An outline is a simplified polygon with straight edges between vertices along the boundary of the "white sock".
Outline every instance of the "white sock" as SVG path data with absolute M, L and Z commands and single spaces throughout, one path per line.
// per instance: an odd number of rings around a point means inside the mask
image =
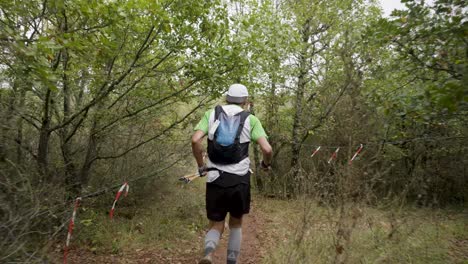
M 231 228 L 230 231 L 228 244 L 227 255 L 227 264 L 235 264 L 237 263 L 237 259 L 240 253 L 241 244 L 242 238 L 242 229 L 240 228 Z
M 214 229 L 212 229 L 208 231 L 205 237 L 205 256 L 209 254 L 215 250 L 217 245 L 218 245 L 220 238 L 220 232 Z

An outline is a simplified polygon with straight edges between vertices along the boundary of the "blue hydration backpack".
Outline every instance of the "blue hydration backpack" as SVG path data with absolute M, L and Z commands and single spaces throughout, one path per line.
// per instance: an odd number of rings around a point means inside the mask
M 215 108 L 215 121 L 219 119 L 219 125 L 212 140 L 208 139 L 208 155 L 211 161 L 218 164 L 232 164 L 237 163 L 248 157 L 249 147 L 250 142 L 240 143 L 240 135 L 243 129 L 245 121 L 250 114 L 247 112 L 243 111 L 233 116 L 228 116 L 224 111 L 222 107 L 218 105 Z

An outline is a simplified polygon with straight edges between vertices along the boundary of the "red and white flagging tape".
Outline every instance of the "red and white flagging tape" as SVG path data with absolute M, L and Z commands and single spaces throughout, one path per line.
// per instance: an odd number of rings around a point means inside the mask
M 114 212 L 116 204 L 119 199 L 121 195 L 125 188 L 125 198 L 128 195 L 129 187 L 128 183 L 126 181 L 120 188 L 117 193 L 114 200 L 112 207 L 110 211 L 110 219 L 113 219 Z
M 351 165 L 354 160 L 362 150 L 363 148 L 363 144 L 360 144 L 360 146 L 353 156 L 349 161 L 349 165 Z
M 329 158 L 328 163 L 329 164 L 331 163 L 333 159 L 336 159 L 337 155 L 338 151 L 339 153 L 340 147 L 338 147 L 333 153 L 331 157 Z
M 79 197 L 75 199 L 74 207 L 73 211 L 72 216 L 70 219 L 69 225 L 68 227 L 68 231 L 65 248 L 64 249 L 64 256 L 63 263 L 65 264 L 67 263 L 68 251 L 69 246 L 73 231 L 75 223 L 75 219 L 77 210 L 79 206 L 79 202 L 80 202 L 82 198 L 80 197 Z
M 321 147 L 322 146 L 318 146 L 315 150 L 310 157 L 314 157 L 320 149 Z

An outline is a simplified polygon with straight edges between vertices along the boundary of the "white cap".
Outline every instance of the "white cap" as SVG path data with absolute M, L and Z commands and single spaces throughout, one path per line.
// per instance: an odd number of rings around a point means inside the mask
M 228 92 L 226 96 L 226 100 L 231 103 L 241 103 L 245 102 L 246 98 L 248 97 L 248 93 L 247 89 L 244 85 L 240 84 L 234 84 L 230 86 Z

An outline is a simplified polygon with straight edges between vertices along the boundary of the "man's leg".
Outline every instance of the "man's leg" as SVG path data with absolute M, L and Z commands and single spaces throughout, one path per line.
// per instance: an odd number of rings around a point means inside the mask
M 210 184 L 207 184 L 206 195 L 206 203 L 207 217 L 210 221 L 209 225 L 209 229 L 205 236 L 204 253 L 204 257 L 200 260 L 199 264 L 211 264 L 211 256 L 218 244 L 221 236 L 224 230 L 225 219 L 227 212 L 223 203 L 223 199 L 224 189 L 218 186 Z
M 230 194 L 229 205 L 229 225 L 230 233 L 228 242 L 227 257 L 227 264 L 236 264 L 238 257 L 240 253 L 242 237 L 242 219 L 244 215 L 249 213 L 250 209 L 250 184 L 241 183 L 234 188 Z M 249 180 L 250 172 L 248 174 L 242 177 L 247 177 L 246 180 Z
M 216 248 L 219 242 L 221 236 L 224 230 L 224 220 L 222 221 L 211 221 L 210 219 L 209 230 L 206 234 L 205 239 L 204 257 L 199 261 L 199 264 L 211 264 L 212 262 L 212 254 Z
M 241 244 L 242 238 L 242 228 L 241 230 L 242 222 L 242 216 L 239 218 L 234 217 L 230 214 L 229 223 L 229 227 L 230 231 L 228 244 L 227 255 L 227 264 L 235 264 L 237 263 L 237 259 L 240 253 Z
M 209 230 L 205 237 L 205 244 L 204 255 L 207 256 L 211 255 L 214 251 L 219 242 L 221 236 L 224 230 L 224 220 L 222 221 L 211 221 L 210 219 Z

